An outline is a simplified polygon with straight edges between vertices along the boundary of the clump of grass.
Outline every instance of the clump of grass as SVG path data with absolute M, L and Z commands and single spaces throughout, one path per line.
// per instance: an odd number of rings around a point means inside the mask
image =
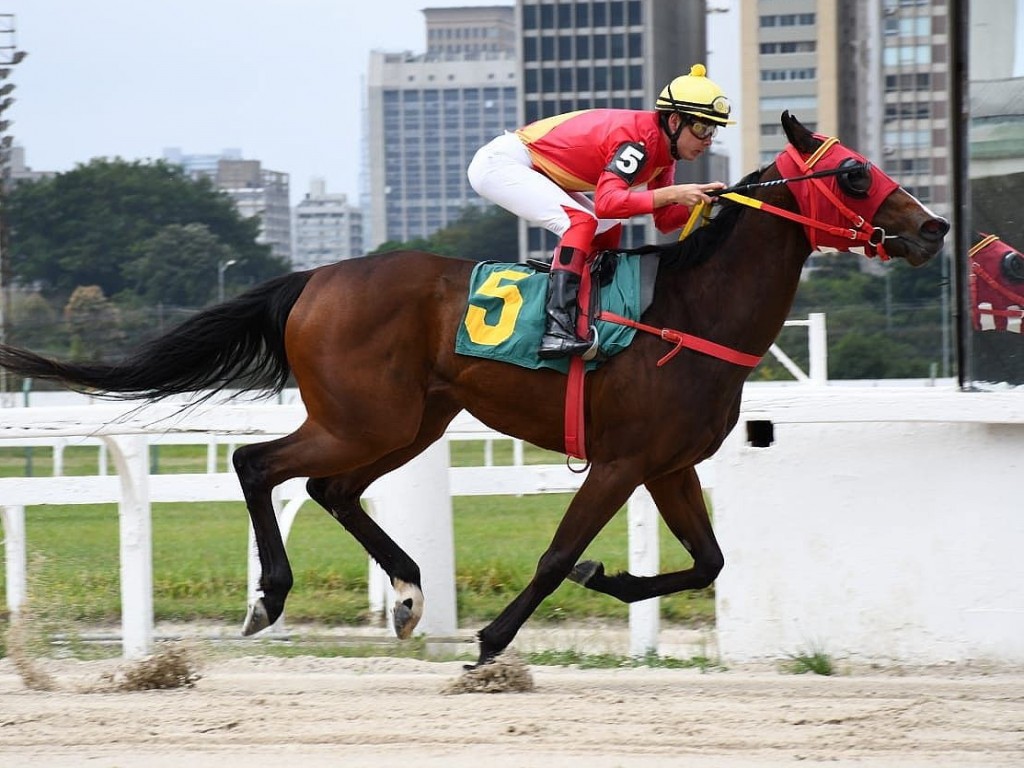
M 448 685 L 441 691 L 445 694 L 529 692 L 534 690 L 534 680 L 529 669 L 515 652 L 507 651 L 489 663 L 469 669 L 459 678 Z
M 788 655 L 788 660 L 785 666 L 786 671 L 792 674 L 802 674 L 811 673 L 824 676 L 832 676 L 836 673 L 834 662 L 828 654 L 819 649 L 813 649 L 807 652 Z
M 164 690 L 180 688 L 192 688 L 201 677 L 195 652 L 187 646 L 180 643 L 172 643 L 164 646 L 151 655 L 126 667 L 118 672 L 103 676 L 100 686 L 90 689 L 94 691 L 125 691 Z

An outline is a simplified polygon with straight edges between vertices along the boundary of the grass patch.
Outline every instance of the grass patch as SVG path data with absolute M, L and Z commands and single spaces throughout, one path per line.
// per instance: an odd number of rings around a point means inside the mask
M 831 676 L 836 673 L 835 666 L 830 656 L 821 650 L 813 650 L 808 652 L 793 654 L 788 654 L 784 669 L 791 674 L 804 674 L 811 673 L 824 676 Z
M 660 656 L 655 653 L 649 653 L 641 657 L 624 656 L 615 654 L 588 654 L 573 650 L 548 650 L 524 654 L 528 663 L 540 666 L 573 666 L 584 669 L 651 668 L 678 669 L 698 668 L 705 672 L 721 665 L 705 656 L 695 656 L 688 659 Z

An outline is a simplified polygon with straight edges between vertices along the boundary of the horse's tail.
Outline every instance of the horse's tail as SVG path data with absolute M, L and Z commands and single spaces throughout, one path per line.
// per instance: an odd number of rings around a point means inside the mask
M 122 361 L 114 363 L 76 363 L 54 360 L 17 347 L 0 344 L 0 367 L 21 376 L 57 381 L 70 388 L 89 390 L 95 394 L 126 399 L 158 399 L 176 394 L 210 390 L 210 394 L 231 385 L 240 389 L 280 391 L 286 384 L 290 371 L 284 347 L 284 330 L 287 317 L 310 277 L 311 272 L 295 272 L 270 280 L 231 300 L 199 312 L 167 333 L 142 345 Z

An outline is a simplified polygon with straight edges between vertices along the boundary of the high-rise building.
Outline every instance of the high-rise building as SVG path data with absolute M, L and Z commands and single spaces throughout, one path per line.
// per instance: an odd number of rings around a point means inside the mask
M 772 161 L 787 143 L 780 121 L 781 113 L 786 109 L 810 129 L 832 135 L 838 131 L 837 50 L 836 0 L 757 0 L 757 3 L 740 3 L 741 23 L 741 79 L 743 83 L 743 114 L 747 117 L 739 127 L 743 136 L 742 167 L 746 173 Z
M 291 263 L 291 215 L 289 194 L 289 176 L 285 173 L 263 169 L 258 160 L 222 160 L 218 162 L 215 185 L 233 199 L 241 215 L 246 218 L 256 216 L 260 221 L 260 233 L 256 241 L 270 246 L 274 256 Z
M 362 210 L 349 204 L 345 194 L 327 194 L 324 179 L 314 179 L 310 185 L 310 190 L 294 209 L 294 233 L 293 268 L 297 270 L 311 268 L 363 255 L 363 217 Z
M 426 237 L 458 220 L 467 206 L 484 204 L 468 185 L 466 169 L 475 151 L 499 132 L 516 127 L 518 91 L 512 6 L 425 9 L 428 53 L 372 51 L 367 84 L 366 155 L 368 164 L 370 249 L 386 241 L 406 241 Z
M 662 88 L 677 76 L 688 73 L 692 64 L 706 61 L 706 3 L 702 0 L 518 0 L 516 8 L 521 39 L 522 123 L 578 109 L 595 108 L 652 109 Z M 554 235 L 544 229 L 520 225 L 520 258 L 548 255 L 558 242 Z M 659 236 L 649 216 L 635 218 L 624 230 L 622 242 L 625 247 L 656 241 Z M 706 181 L 713 178 L 710 159 L 704 156 L 697 161 L 677 163 L 677 181 Z
M 743 164 L 748 170 L 772 161 L 787 143 L 778 117 L 787 109 L 809 127 L 821 133 L 836 136 L 880 166 L 941 215 L 948 214 L 952 203 L 949 163 L 949 24 L 945 0 L 759 0 L 741 4 L 741 50 L 758 52 L 757 56 L 743 56 L 743 112 L 750 117 L 743 124 Z
M 259 217 L 260 229 L 257 243 L 269 245 L 274 256 L 291 263 L 291 215 L 289 193 L 289 176 L 285 173 L 263 169 L 260 161 L 242 159 L 240 150 L 230 148 L 219 155 L 206 154 L 198 155 L 184 154 L 177 148 L 164 149 L 163 158 L 169 162 L 182 166 L 188 176 L 193 178 L 208 177 L 216 187 L 233 199 L 241 217 Z

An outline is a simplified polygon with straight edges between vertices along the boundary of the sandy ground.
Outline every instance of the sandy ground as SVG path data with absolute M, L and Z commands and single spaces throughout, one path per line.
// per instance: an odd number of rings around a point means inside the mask
M 386 658 L 352 659 L 301 657 L 285 659 L 253 655 L 205 662 L 195 688 L 164 691 L 89 693 L 80 691 L 124 662 L 45 661 L 42 666 L 60 682 L 59 692 L 28 691 L 9 660 L 0 661 L 0 764 L 5 768 L 64 766 L 107 768 L 224 768 L 409 766 L 465 768 L 688 766 L 725 768 L 809 765 L 929 768 L 1024 765 L 1024 671 L 987 669 L 851 670 L 834 677 L 785 674 L 774 665 L 712 670 L 529 668 L 536 686 L 533 692 L 449 695 L 443 691 L 462 674 L 461 663 Z

